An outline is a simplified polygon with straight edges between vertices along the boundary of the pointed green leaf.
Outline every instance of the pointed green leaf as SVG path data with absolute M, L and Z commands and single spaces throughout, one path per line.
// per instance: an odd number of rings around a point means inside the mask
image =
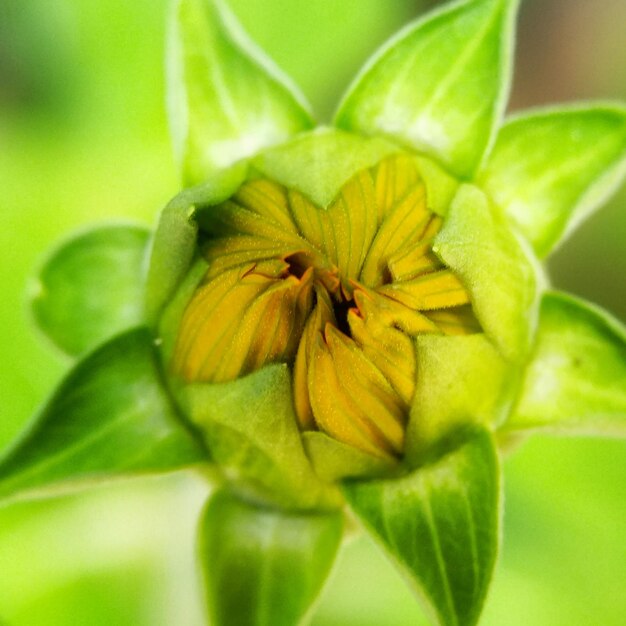
M 181 398 L 190 418 L 202 434 L 215 461 L 227 471 L 230 476 L 256 496 L 287 507 L 306 508 L 337 506 L 338 496 L 337 492 L 317 477 L 304 451 L 292 401 L 292 384 L 289 369 L 284 363 L 267 366 L 251 374 L 230 382 L 213 384 L 203 383 L 188 385 L 182 391 Z
M 538 255 L 545 256 L 581 221 L 602 204 L 626 176 L 626 107 L 597 105 L 557 110 L 544 110 L 511 119 L 502 129 L 484 170 L 480 176 L 481 185 L 502 208 L 532 244 Z
M 397 146 L 379 138 L 368 139 L 332 128 L 321 128 L 313 132 L 303 134 L 279 146 L 263 152 L 251 162 L 251 166 L 257 170 L 264 176 L 290 188 L 297 189 L 319 207 L 325 208 L 333 201 L 343 185 L 359 171 L 373 166 L 386 157 L 399 151 Z
M 120 224 L 97 227 L 74 236 L 57 247 L 46 259 L 33 287 L 31 304 L 35 319 L 40 327 L 56 345 L 69 354 L 77 355 L 86 351 L 115 334 L 143 322 L 143 292 L 145 285 L 144 265 L 150 232 L 142 226 Z
M 218 204 L 231 196 L 242 183 L 247 173 L 247 167 L 240 164 L 215 173 L 202 184 L 183 191 L 172 199 L 161 213 L 150 253 L 150 257 L 145 300 L 145 317 L 150 324 L 155 325 L 163 308 L 173 297 L 178 287 L 191 267 L 197 246 L 198 226 L 195 219 L 196 210 Z
M 388 476 L 396 474 L 403 470 L 398 463 L 390 459 L 377 457 L 333 438 L 320 431 L 304 431 L 302 435 L 303 443 L 307 454 L 317 474 L 324 480 L 328 482 L 333 482 L 347 478 L 359 478 Z
M 367 528 L 400 567 L 433 620 L 442 626 L 471 626 L 477 623 L 497 556 L 499 533 L 499 472 L 498 461 L 491 436 L 485 432 L 477 432 L 453 450 L 430 465 L 426 465 L 401 479 L 347 484 L 344 490 L 348 503 Z
M 517 0 L 466 0 L 449 5 L 419 20 L 402 31 L 377 53 L 357 78 L 345 97 L 336 116 L 336 123 L 339 127 L 372 135 L 383 134 L 440 160 L 455 174 L 463 178 L 472 176 L 491 142 L 504 110 L 509 87 L 514 18 L 517 6 Z
M 220 0 L 176 0 L 174 8 L 168 58 L 169 105 L 172 134 L 186 184 L 198 184 L 215 172 L 312 126 L 312 122 L 301 97 L 265 56 L 253 46 Z
M 385 158 L 402 151 L 398 146 L 382 138 L 367 138 L 337 129 L 321 127 L 310 133 L 304 133 L 274 148 L 264 151 L 250 162 L 251 169 L 289 188 L 297 189 L 317 206 L 325 208 L 335 199 L 342 186 L 361 170 L 372 167 Z M 458 181 L 431 159 L 415 155 L 416 165 L 426 185 L 430 209 L 444 215 L 459 185 Z
M 35 490 L 53 494 L 55 488 L 65 488 L 79 482 L 105 479 L 111 477 L 170 471 L 202 461 L 207 457 L 201 447 L 180 421 L 162 384 L 151 336 L 146 329 L 137 329 L 118 336 L 89 355 L 71 371 L 20 441 L 0 460 L 0 498 Z
M 295 626 L 299 624 L 317 597 L 327 577 L 337 551 L 342 534 L 342 513 L 293 513 L 260 507 L 246 502 L 227 492 L 220 492 L 210 500 L 201 520 L 199 553 L 203 571 L 211 621 L 216 626 Z
M 626 330 L 622 324 L 601 310 L 575 298 L 557 293 L 548 293 L 543 298 L 536 346 L 527 370 L 518 403 L 505 427 L 507 431 L 536 429 L 565 434 L 591 434 L 626 437 Z
M 461 279 L 470 293 L 473 307 L 484 331 L 507 359 L 517 360 L 529 350 L 538 308 L 538 269 L 529 255 L 504 218 L 492 206 L 483 192 L 471 185 L 463 185 L 452 203 L 446 220 L 434 243 L 433 250 Z

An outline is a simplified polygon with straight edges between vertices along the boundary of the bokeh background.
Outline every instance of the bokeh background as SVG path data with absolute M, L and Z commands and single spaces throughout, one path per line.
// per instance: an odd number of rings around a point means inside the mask
M 46 249 L 72 229 L 97 221 L 121 219 L 153 224 L 158 210 L 178 189 L 178 179 L 170 152 L 164 108 L 163 58 L 167 0 L 0 0 L 0 450 L 9 444 L 69 365 L 33 328 L 25 302 L 30 278 Z M 81 494 L 0 507 L 0 625 L 5 626 L 203 626 L 193 555 L 194 522 L 208 489 L 195 477 L 182 474 L 160 479 L 130 481 Z M 616 441 L 533 439 L 506 462 L 505 543 L 482 623 L 486 626 L 622 626 L 626 612 L 624 581 L 626 557 L 626 445 Z M 350 78 L 372 51 L 399 27 L 438 1 L 408 0 L 230 0 L 248 31 L 303 88 L 321 120 L 327 120 Z M 626 2 L 617 0 L 523 0 L 511 109 L 579 99 L 626 99 Z M 312 622 L 313 626 L 407 626 L 427 623 L 395 571 L 366 539 L 355 539 L 342 552 Z M 624 189 L 563 246 L 549 266 L 555 285 L 598 302 L 626 321 L 626 193 Z

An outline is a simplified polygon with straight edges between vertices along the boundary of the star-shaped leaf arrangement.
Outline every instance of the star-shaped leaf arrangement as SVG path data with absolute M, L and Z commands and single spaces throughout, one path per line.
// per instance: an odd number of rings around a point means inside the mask
M 172 134 L 186 188 L 163 209 L 155 234 L 122 225 L 96 229 L 64 242 L 45 262 L 33 302 L 36 319 L 53 341 L 79 360 L 30 427 L 0 463 L 0 498 L 15 498 L 114 477 L 197 467 L 218 483 L 199 521 L 198 557 L 202 567 L 211 622 L 220 626 L 293 625 L 306 618 L 325 581 L 341 540 L 347 511 L 397 565 L 432 621 L 443 626 L 472 626 L 478 622 L 498 553 L 502 510 L 500 444 L 539 431 L 624 437 L 626 433 L 626 332 L 619 322 L 590 304 L 551 289 L 540 262 L 620 184 L 626 172 L 626 107 L 603 103 L 540 110 L 505 119 L 517 3 L 512 0 L 465 0 L 450 3 L 409 25 L 374 55 L 349 87 L 330 126 L 317 128 L 302 96 L 247 39 L 222 1 L 176 0 L 172 14 L 168 63 Z

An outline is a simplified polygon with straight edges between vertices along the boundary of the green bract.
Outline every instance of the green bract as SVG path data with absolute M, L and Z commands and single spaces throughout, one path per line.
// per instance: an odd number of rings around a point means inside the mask
M 302 97 L 249 43 L 219 0 L 176 0 L 171 19 L 169 70 L 171 129 L 186 188 L 164 208 L 154 236 L 134 226 L 99 227 L 63 243 L 44 263 L 33 300 L 36 322 L 64 352 L 82 357 L 26 432 L 0 462 L 0 498 L 14 498 L 71 488 L 91 480 L 192 467 L 205 471 L 221 485 L 202 515 L 198 548 L 213 623 L 223 626 L 296 624 L 307 615 L 329 571 L 341 537 L 344 510 L 349 510 L 400 568 L 434 623 L 446 626 L 477 624 L 497 556 L 501 513 L 499 443 L 538 430 L 618 436 L 626 435 L 626 330 L 605 313 L 577 299 L 550 291 L 539 262 L 617 186 L 626 172 L 626 107 L 603 104 L 544 110 L 502 121 L 510 79 L 515 0 L 467 0 L 451 3 L 408 26 L 371 59 L 344 96 L 332 126 L 315 128 Z M 228 255 L 241 255 L 235 280 L 281 288 L 317 280 L 283 319 L 284 299 L 256 311 L 257 300 L 236 302 L 203 327 L 202 308 L 189 310 L 200 289 L 229 275 Z M 234 325 L 254 314 L 255 324 L 271 323 L 279 338 L 283 322 L 291 324 L 282 348 L 247 366 L 250 351 L 274 339 Z M 242 366 L 231 377 L 201 360 L 196 346 L 212 340 L 221 355 L 243 349 Z M 228 248 L 245 240 L 273 251 L 248 257 L 250 247 Z M 419 206 L 424 213 L 421 237 L 408 233 Z M 393 215 L 412 192 L 416 199 L 396 225 Z M 411 276 L 403 263 L 413 255 L 426 269 Z M 371 326 L 355 353 L 357 322 Z M 187 376 L 181 352 L 193 360 L 198 376 Z M 209 291 L 201 305 L 217 310 L 221 301 Z M 212 327 L 234 338 L 224 347 Z M 436 277 L 445 287 L 423 287 Z M 192 326 L 193 341 L 179 329 Z M 237 345 L 250 332 L 249 344 Z

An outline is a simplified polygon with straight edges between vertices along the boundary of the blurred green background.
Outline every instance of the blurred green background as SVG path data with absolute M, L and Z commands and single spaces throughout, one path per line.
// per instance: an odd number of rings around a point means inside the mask
M 0 338 L 0 450 L 12 440 L 69 364 L 33 330 L 25 302 L 29 277 L 51 244 L 72 229 L 96 221 L 124 218 L 153 224 L 159 208 L 178 190 L 177 175 L 170 153 L 164 109 L 163 55 L 167 0 L 0 0 Z M 192 550 L 195 519 L 208 490 L 196 477 L 184 475 L 105 486 L 83 495 L 15 504 L 0 509 L 0 625 L 5 626 L 203 626 Z M 622 626 L 625 617 L 624 566 L 626 559 L 626 445 L 615 441 L 534 439 L 506 462 L 505 545 L 483 621 L 486 626 Z M 231 4 L 250 33 L 302 87 L 322 121 L 328 119 L 341 92 L 368 55 L 399 27 L 436 2 L 410 0 L 231 0 Z M 525 0 L 522 7 L 512 108 L 579 99 L 626 99 L 625 3 L 621 0 Z M 398 575 L 366 540 L 357 538 L 344 548 L 313 620 L 314 626 L 401 626 L 426 623 Z M 550 267 L 555 285 L 598 302 L 626 321 L 626 193 L 623 189 L 608 207 L 594 217 L 559 250 Z

